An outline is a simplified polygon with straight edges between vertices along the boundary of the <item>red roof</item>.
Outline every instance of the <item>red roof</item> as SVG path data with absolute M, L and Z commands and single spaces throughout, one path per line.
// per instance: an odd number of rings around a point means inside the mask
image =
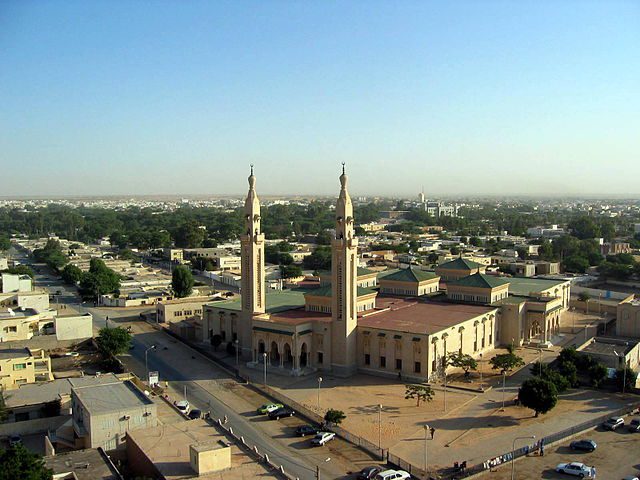
M 482 306 L 432 302 L 396 297 L 378 297 L 376 304 L 377 313 L 371 313 L 358 318 L 358 327 L 381 329 L 420 334 L 431 334 L 495 310 L 496 309 Z

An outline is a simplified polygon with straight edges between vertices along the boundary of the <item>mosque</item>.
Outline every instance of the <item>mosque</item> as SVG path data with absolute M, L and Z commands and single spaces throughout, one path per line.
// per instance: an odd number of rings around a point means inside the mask
M 265 238 L 261 228 L 260 203 L 256 190 L 256 179 L 252 167 L 245 205 L 245 230 L 241 238 L 241 298 L 204 305 L 202 341 L 207 343 L 215 334 L 238 347 L 242 358 L 248 365 L 262 368 L 264 362 L 271 371 L 293 375 L 303 375 L 322 370 L 343 378 L 359 372 L 431 381 L 442 375 L 448 353 L 458 352 L 480 358 L 483 353 L 505 344 L 549 344 L 559 336 L 560 315 L 567 309 L 570 295 L 569 281 L 503 277 L 484 274 L 484 266 L 468 260 L 458 259 L 439 265 L 434 273 L 415 268 L 400 270 L 377 279 L 374 272 L 358 266 L 358 240 L 354 233 L 353 207 L 348 191 L 348 179 L 343 167 L 335 213 L 335 234 L 331 242 L 332 257 L 331 270 L 315 289 L 266 290 L 264 256 Z

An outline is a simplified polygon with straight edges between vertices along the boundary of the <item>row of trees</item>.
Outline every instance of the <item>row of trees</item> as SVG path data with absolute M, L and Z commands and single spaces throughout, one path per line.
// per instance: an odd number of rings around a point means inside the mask
M 86 300 L 90 299 L 95 300 L 101 295 L 112 293 L 118 293 L 120 288 L 121 276 L 111 269 L 107 267 L 104 261 L 98 258 L 92 258 L 90 262 L 90 267 L 88 272 L 84 272 L 75 265 L 69 264 L 64 267 L 61 272 L 61 276 L 64 281 L 71 285 L 76 285 L 82 298 Z

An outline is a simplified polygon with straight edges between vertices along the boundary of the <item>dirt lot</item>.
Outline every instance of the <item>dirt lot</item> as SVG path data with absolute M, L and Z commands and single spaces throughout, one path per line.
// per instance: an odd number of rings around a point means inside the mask
M 613 432 L 605 431 L 600 427 L 573 438 L 566 440 L 546 449 L 544 457 L 532 456 L 517 460 L 515 464 L 516 478 L 527 479 L 535 478 L 552 479 L 575 478 L 562 474 L 556 473 L 554 469 L 560 463 L 578 461 L 597 468 L 597 479 L 612 480 L 618 480 L 628 475 L 640 475 L 640 433 L 630 433 L 626 429 Z M 569 447 L 570 442 L 575 439 L 593 439 L 599 447 L 591 453 L 574 452 Z M 494 480 L 507 480 L 511 478 L 510 465 L 504 465 L 495 472 L 484 475 Z M 629 423 L 629 417 L 625 421 Z

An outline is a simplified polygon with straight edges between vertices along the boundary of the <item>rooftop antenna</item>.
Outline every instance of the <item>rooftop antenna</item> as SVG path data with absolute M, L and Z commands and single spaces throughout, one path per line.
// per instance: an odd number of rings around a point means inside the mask
M 250 164 L 251 171 L 251 175 L 253 175 L 254 171 L 253 168 L 254 170 L 254 164 Z
M 344 176 L 345 172 L 345 162 L 342 162 L 342 173 Z

